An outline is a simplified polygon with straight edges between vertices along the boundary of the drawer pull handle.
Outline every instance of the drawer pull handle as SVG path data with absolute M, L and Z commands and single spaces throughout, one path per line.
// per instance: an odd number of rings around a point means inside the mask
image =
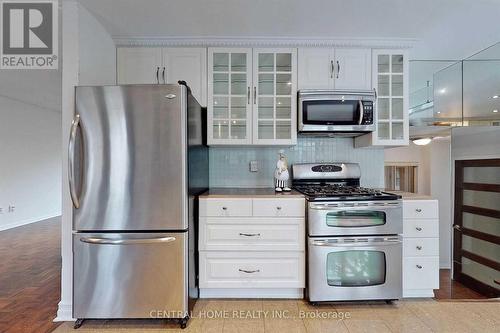
M 422 266 L 417 264 L 416 266 L 418 269 L 422 269 L 423 267 Z
M 260 272 L 260 270 L 249 270 L 239 269 L 239 271 L 245 273 L 249 274 L 256 273 Z
M 420 213 L 422 210 L 423 209 L 418 208 L 414 210 L 416 210 L 416 212 Z
M 283 208 L 279 206 L 275 208 L 278 210 L 281 210 Z
M 422 231 L 422 228 L 420 227 L 416 227 L 417 232 L 418 231 Z
M 223 210 L 227 210 L 227 207 L 222 207 Z
M 417 246 L 416 247 L 417 250 L 422 250 L 422 246 L 419 245 Z
M 253 237 L 257 237 L 262 235 L 259 233 L 252 234 L 248 233 L 239 233 L 240 236 Z

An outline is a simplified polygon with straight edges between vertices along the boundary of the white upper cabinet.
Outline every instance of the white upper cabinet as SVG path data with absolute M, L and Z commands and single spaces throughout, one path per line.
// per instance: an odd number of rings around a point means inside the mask
M 213 145 L 220 144 L 225 145 L 236 144 L 247 145 L 252 143 L 252 49 L 222 48 L 209 49 L 208 60 L 209 65 L 208 76 L 208 144 Z
M 298 53 L 298 85 L 299 89 L 364 89 L 368 90 L 372 89 L 371 74 L 371 49 L 357 48 L 299 48 Z
M 164 71 L 162 71 L 162 75 L 164 75 L 164 82 L 169 83 L 176 83 L 180 80 L 186 81 L 186 82 L 191 89 L 193 95 L 201 105 L 206 105 L 207 89 L 206 48 L 165 48 L 163 51 L 163 63 Z
M 243 49 L 235 48 L 210 48 L 208 54 L 208 145 L 291 145 L 296 144 L 296 89 L 297 80 L 296 49 L 288 48 Z
M 299 48 L 298 53 L 298 89 L 334 89 L 334 52 L 333 48 Z
M 117 84 L 152 84 L 160 82 L 160 78 L 162 66 L 162 48 L 154 48 L 117 48 Z
M 377 91 L 376 112 L 376 128 L 374 132 L 355 138 L 355 147 L 376 146 L 401 146 L 409 144 L 409 119 L 408 96 L 408 68 L 409 64 L 406 50 L 389 49 L 385 50 L 381 49 L 375 49 L 372 51 L 373 85 Z
M 253 49 L 253 62 L 254 66 L 253 71 L 254 97 L 253 122 L 253 144 L 270 145 L 287 145 L 296 143 L 296 90 L 296 49 Z
M 336 71 L 335 74 L 335 89 L 362 89 L 371 90 L 372 86 L 371 79 L 371 49 L 345 49 L 339 48 L 335 50 L 335 60 L 334 67 Z
M 121 47 L 117 49 L 117 84 L 157 84 L 176 83 L 180 80 L 186 81 L 192 92 L 195 97 L 201 105 L 206 105 L 206 80 L 206 48 L 157 48 L 153 47 L 137 48 Z

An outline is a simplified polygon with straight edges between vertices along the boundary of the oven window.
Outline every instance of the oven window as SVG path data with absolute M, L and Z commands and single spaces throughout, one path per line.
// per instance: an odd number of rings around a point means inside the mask
M 303 113 L 304 123 L 308 124 L 345 125 L 354 125 L 359 123 L 359 102 L 355 100 L 347 100 L 343 101 L 339 100 L 327 100 L 325 101 L 304 101 L 302 105 L 304 114 Z
M 356 287 L 380 285 L 385 283 L 386 275 L 386 262 L 385 253 L 381 251 L 355 250 L 350 251 L 332 252 L 327 255 L 326 269 L 327 275 L 327 282 L 329 286 L 348 287 Z
M 386 224 L 386 216 L 385 212 L 375 211 L 347 211 L 330 212 L 326 214 L 326 224 L 330 227 L 367 227 L 380 226 Z

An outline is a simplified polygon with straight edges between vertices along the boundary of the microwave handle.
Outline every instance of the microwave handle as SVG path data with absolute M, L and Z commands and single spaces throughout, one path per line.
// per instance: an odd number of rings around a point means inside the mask
M 357 101 L 359 102 L 359 110 L 360 114 L 359 119 L 359 125 L 362 125 L 363 121 L 364 111 L 363 106 L 364 108 L 362 100 Z

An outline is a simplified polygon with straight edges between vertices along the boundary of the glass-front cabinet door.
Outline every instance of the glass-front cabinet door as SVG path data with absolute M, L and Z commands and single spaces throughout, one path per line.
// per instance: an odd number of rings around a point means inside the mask
M 232 48 L 228 49 L 218 48 L 209 49 L 209 54 L 208 61 L 209 65 L 208 86 L 208 144 L 221 144 L 225 145 L 236 144 L 252 144 L 252 109 L 251 98 L 252 76 L 252 49 L 240 49 Z
M 356 139 L 356 146 L 397 146 L 408 145 L 409 141 L 409 118 L 408 95 L 408 65 L 407 52 L 404 50 L 388 50 L 374 49 L 372 52 L 372 74 L 373 86 L 377 94 L 376 109 L 376 128 L 374 132 Z
M 296 49 L 288 48 L 276 48 L 253 49 L 253 144 L 271 145 L 272 144 L 279 145 L 296 144 L 296 89 L 297 83 L 296 56 Z

